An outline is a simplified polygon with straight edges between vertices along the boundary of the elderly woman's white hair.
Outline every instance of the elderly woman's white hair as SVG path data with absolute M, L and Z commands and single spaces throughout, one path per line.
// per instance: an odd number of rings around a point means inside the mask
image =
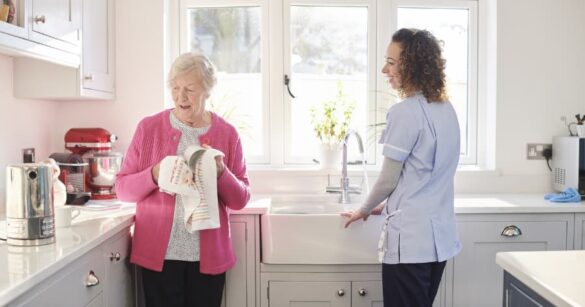
M 168 83 L 170 88 L 174 79 L 179 75 L 192 71 L 196 71 L 208 92 L 212 90 L 217 81 L 216 74 L 216 69 L 212 62 L 203 54 L 188 52 L 189 53 L 184 53 L 177 57 L 172 64 L 169 74 Z

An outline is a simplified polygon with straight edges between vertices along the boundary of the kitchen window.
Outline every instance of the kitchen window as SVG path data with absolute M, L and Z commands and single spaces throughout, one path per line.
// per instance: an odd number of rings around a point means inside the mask
M 387 45 L 395 29 L 402 27 L 415 27 L 428 29 L 444 42 L 444 52 L 450 96 L 459 117 L 462 140 L 460 164 L 477 164 L 477 126 L 478 50 L 477 1 L 425 1 L 409 0 L 387 1 L 365 0 L 181 0 L 177 6 L 178 34 L 173 40 L 180 42 L 173 57 L 180 52 L 197 51 L 206 54 L 218 67 L 218 84 L 209 102 L 213 110 L 225 117 L 239 129 L 248 162 L 279 168 L 293 166 L 307 167 L 314 165 L 319 149 L 310 121 L 310 109 L 312 105 L 333 98 L 340 90 L 355 103 L 351 127 L 360 133 L 366 146 L 368 164 L 376 164 L 381 158 L 376 146 L 380 131 L 375 125 L 384 122 L 386 109 L 397 100 L 381 71 Z M 351 144 L 350 160 L 359 158 L 356 148 Z M 290 80 L 288 88 L 284 83 L 285 77 Z

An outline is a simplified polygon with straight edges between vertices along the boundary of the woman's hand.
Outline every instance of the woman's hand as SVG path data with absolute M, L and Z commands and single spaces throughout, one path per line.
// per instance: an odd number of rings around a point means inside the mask
M 158 184 L 158 180 L 160 167 L 160 162 L 159 162 L 152 168 L 151 172 L 153 181 L 157 184 Z
M 346 212 L 342 212 L 341 215 L 342 216 L 348 219 L 345 225 L 345 229 L 346 228 L 352 223 L 360 219 L 363 219 L 365 222 L 369 216 L 369 215 L 364 214 L 360 211 L 358 210 L 356 211 Z
M 217 178 L 219 178 L 223 173 L 225 169 L 225 165 L 223 161 L 223 156 L 217 156 L 215 157 L 217 173 Z M 211 149 L 212 147 L 206 144 L 204 144 L 200 146 L 207 149 Z

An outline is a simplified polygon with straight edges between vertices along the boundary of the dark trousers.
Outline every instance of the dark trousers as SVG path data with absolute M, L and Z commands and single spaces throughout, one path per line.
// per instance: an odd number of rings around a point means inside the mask
M 446 263 L 446 261 L 441 262 L 404 264 L 383 264 L 382 271 L 383 291 L 384 307 L 431 307 L 438 290 L 439 286 Z
M 174 260 L 165 260 L 162 272 L 152 271 L 142 267 L 142 278 L 146 307 L 218 307 L 221 305 L 225 280 L 225 273 L 217 275 L 209 275 L 200 273 L 200 263 Z

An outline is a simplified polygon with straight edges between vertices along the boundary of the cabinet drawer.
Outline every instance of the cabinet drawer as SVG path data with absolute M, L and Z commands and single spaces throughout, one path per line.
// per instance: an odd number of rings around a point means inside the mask
M 20 306 L 47 306 L 74 307 L 85 306 L 91 302 L 94 298 L 102 293 L 103 289 L 102 283 L 105 276 L 105 264 L 100 252 L 96 251 L 84 256 L 66 268 L 52 276 L 36 289 L 28 293 L 39 293 Z M 92 286 L 85 284 L 89 282 L 88 277 L 91 271 L 100 282 Z
M 568 221 L 485 221 L 483 222 L 476 221 L 472 222 L 460 222 L 457 227 L 463 242 L 467 238 L 473 241 L 506 242 L 541 242 L 543 239 L 548 238 L 559 243 L 562 250 L 567 248 L 566 242 L 568 227 Z

